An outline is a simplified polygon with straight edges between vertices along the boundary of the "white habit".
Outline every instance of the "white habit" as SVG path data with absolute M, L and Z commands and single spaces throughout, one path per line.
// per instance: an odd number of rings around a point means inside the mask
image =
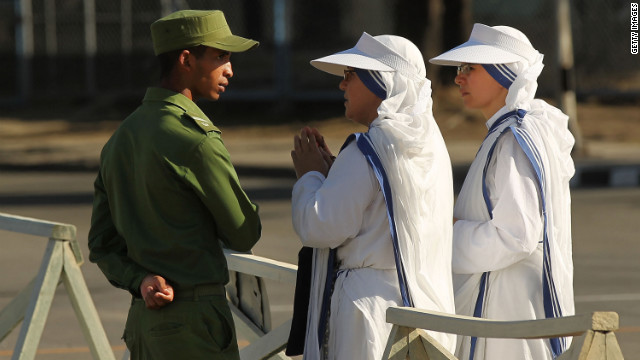
M 478 296 L 482 273 L 489 272 L 482 307 L 482 318 L 502 320 L 545 319 L 543 299 L 543 236 L 544 224 L 541 199 L 534 168 L 514 136 L 509 130 L 499 137 L 507 126 L 516 124 L 518 120 L 512 116 L 491 132 L 484 141 L 472 164 L 454 209 L 454 216 L 459 219 L 454 226 L 453 264 L 456 313 L 473 316 Z M 573 297 L 570 222 L 570 200 L 568 182 L 575 170 L 568 154 L 574 142 L 567 129 L 566 116 L 560 116 L 559 110 L 533 99 L 533 109 L 522 121 L 521 127 L 526 129 L 538 151 L 545 178 L 544 190 L 550 231 L 551 259 L 558 299 L 563 316 L 574 315 Z M 482 339 L 478 337 L 474 360 L 493 359 L 552 359 L 549 340 Z M 497 142 L 486 172 L 486 188 L 492 208 L 491 216 L 483 195 L 482 178 L 489 150 Z M 470 338 L 459 339 L 456 355 L 461 359 L 469 359 Z M 506 106 L 486 122 L 489 129 L 507 110 Z M 543 112 L 554 112 L 553 116 L 546 116 Z M 555 123 L 549 118 L 562 119 Z
M 391 35 L 370 36 L 364 32 L 355 48 L 313 61 L 314 66 L 341 77 L 347 66 L 379 71 L 379 79 L 385 86 L 386 96 L 377 110 L 378 116 L 371 124 L 367 133 L 360 134 L 339 153 L 326 178 L 317 172 L 310 172 L 301 177 L 294 187 L 292 201 L 293 225 L 303 244 L 315 248 L 304 358 L 308 360 L 320 359 L 317 330 L 320 322 L 320 307 L 327 271 L 327 256 L 330 248 L 337 249 L 338 269 L 330 304 L 328 335 L 328 360 L 359 359 L 381 359 L 391 328 L 385 321 L 388 306 L 403 306 L 404 301 L 417 308 L 453 313 L 454 307 L 451 269 L 453 194 L 451 163 L 444 141 L 432 114 L 431 89 L 421 53 L 415 45 L 403 38 Z M 429 333 L 452 353 L 455 346 L 455 336 L 443 333 Z M 396 236 L 400 267 L 404 272 L 404 281 L 400 283 L 394 253 L 392 229 Z M 386 173 L 385 186 L 382 192 L 376 172 L 382 169 Z M 407 290 L 404 300 L 401 295 L 400 287 Z M 390 227 L 390 219 L 394 219 L 395 227 Z M 370 166 L 369 160 L 380 162 Z

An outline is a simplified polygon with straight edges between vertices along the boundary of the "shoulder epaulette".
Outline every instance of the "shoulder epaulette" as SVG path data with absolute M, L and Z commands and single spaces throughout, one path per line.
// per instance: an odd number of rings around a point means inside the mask
M 219 129 L 208 119 L 207 119 L 200 117 L 186 111 L 183 115 L 193 120 L 204 132 L 217 131 L 219 132 Z

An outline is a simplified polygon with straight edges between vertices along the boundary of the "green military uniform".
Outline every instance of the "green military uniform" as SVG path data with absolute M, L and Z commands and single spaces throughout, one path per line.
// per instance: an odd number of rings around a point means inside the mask
M 220 241 L 228 248 L 239 251 L 247 251 L 259 240 L 261 229 L 257 206 L 250 201 L 242 189 L 218 130 L 196 104 L 183 95 L 161 88 L 149 88 L 140 107 L 124 121 L 102 150 L 100 171 L 95 182 L 95 197 L 89 237 L 90 260 L 98 265 L 111 283 L 132 293 L 134 298 L 125 333 L 125 340 L 134 358 L 145 358 L 136 356 L 136 346 L 149 347 L 150 358 L 155 358 L 153 350 L 168 358 L 172 358 L 170 351 L 175 350 L 180 358 L 198 359 L 188 353 L 191 348 L 231 354 L 233 359 L 237 359 L 237 345 L 233 323 L 223 292 L 216 290 L 228 282 L 229 276 Z M 176 301 L 159 310 L 146 310 L 138 288 L 146 274 L 160 274 L 175 288 Z M 211 341 L 203 341 L 202 337 L 180 338 L 181 326 L 190 326 L 194 332 L 197 325 Z M 181 291 L 206 301 L 196 306 L 188 305 L 194 299 L 181 297 Z M 151 337 L 154 343 L 138 344 L 138 334 Z M 215 290 L 192 294 L 202 287 Z
M 141 106 L 124 121 L 102 150 L 100 171 L 95 182 L 95 197 L 89 237 L 90 260 L 98 265 L 111 283 L 130 292 L 133 297 L 123 337 L 133 359 L 213 359 L 240 360 L 232 316 L 225 296 L 224 285 L 230 279 L 221 243 L 233 250 L 248 251 L 260 238 L 261 226 L 257 209 L 242 190 L 219 131 L 192 100 L 192 87 L 208 86 L 212 92 L 221 84 L 194 82 L 194 74 L 228 78 L 232 76 L 230 64 L 221 63 L 214 70 L 198 66 L 198 55 L 181 64 L 176 58 L 169 73 L 163 73 L 163 88 L 149 88 Z M 217 10 L 184 10 L 173 13 L 154 22 L 151 27 L 154 54 L 172 59 L 171 51 L 185 51 L 196 46 L 215 48 L 223 53 L 242 52 L 257 46 L 259 42 L 232 34 L 223 13 Z M 141 296 L 140 287 L 146 275 L 157 275 L 173 288 L 173 299 L 159 304 L 151 302 L 149 310 Z M 189 74 L 173 70 L 189 68 Z M 152 295 L 165 290 L 154 287 Z

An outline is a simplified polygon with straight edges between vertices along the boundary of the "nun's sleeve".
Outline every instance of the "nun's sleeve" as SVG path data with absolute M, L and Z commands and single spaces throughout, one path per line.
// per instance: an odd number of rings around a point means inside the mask
M 454 224 L 453 258 L 453 272 L 460 274 L 478 273 L 503 269 L 529 256 L 537 247 L 543 236 L 543 220 L 541 212 L 541 200 L 535 173 L 527 157 L 511 133 L 507 133 L 498 140 L 493 158 L 488 168 L 486 181 L 494 216 L 488 221 L 477 221 L 459 220 Z
M 361 229 L 366 210 L 379 190 L 379 185 L 369 165 L 354 141 L 341 151 L 332 166 L 326 179 L 318 172 L 309 172 L 302 176 L 294 185 L 292 197 L 292 220 L 294 229 L 300 238 L 304 246 L 319 248 L 336 248 L 345 241 L 358 235 Z

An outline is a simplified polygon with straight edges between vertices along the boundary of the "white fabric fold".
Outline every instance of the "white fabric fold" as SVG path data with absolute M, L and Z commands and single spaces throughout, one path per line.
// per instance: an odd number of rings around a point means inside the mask
M 393 200 L 393 210 L 402 262 L 407 279 L 409 293 L 415 307 L 455 314 L 451 272 L 453 187 L 451 163 L 445 144 L 432 113 L 431 89 L 421 53 L 415 45 L 403 38 L 391 35 L 371 36 L 364 34 L 354 49 L 312 61 L 312 65 L 326 72 L 342 76 L 342 70 L 348 66 L 365 69 L 379 70 L 387 90 L 387 97 L 378 108 L 378 117 L 371 123 L 368 134 L 374 149 L 388 177 Z M 393 260 L 393 252 L 375 255 L 380 259 L 366 268 L 350 268 L 348 264 L 364 255 L 353 252 L 354 244 L 361 239 L 359 234 L 337 247 L 342 269 L 348 269 L 339 273 L 332 299 L 332 305 L 330 322 L 329 359 L 358 358 L 365 350 L 369 355 L 365 358 L 378 358 L 382 355 L 391 326 L 381 316 L 390 304 L 402 306 L 396 277 L 394 265 L 387 267 L 388 256 Z M 338 179 L 354 169 L 347 169 L 343 162 L 348 157 L 353 157 L 351 144 L 339 154 L 326 180 L 320 185 L 307 188 L 305 184 L 316 181 L 305 175 L 295 184 L 293 202 L 294 226 L 299 234 L 316 233 L 308 228 L 307 221 L 311 219 L 317 224 L 325 224 L 326 217 L 318 218 L 329 206 L 329 190 L 339 183 Z M 322 296 L 316 298 L 310 308 L 304 359 L 315 360 L 321 358 L 316 332 Z M 328 249 L 316 248 L 314 252 L 314 279 L 312 285 L 312 298 L 323 290 L 324 284 L 315 274 L 327 273 L 321 264 Z M 450 333 L 429 333 L 452 353 L 455 346 L 455 337 Z M 347 309 L 347 305 L 342 305 L 347 298 L 354 299 L 353 304 L 360 317 L 333 312 Z M 383 290 L 376 296 L 367 293 L 377 286 L 375 278 L 385 278 Z M 383 239 L 392 252 L 388 220 L 380 224 L 387 228 Z M 364 326 L 362 333 L 355 334 L 347 321 L 364 321 L 365 325 L 353 325 L 353 329 Z M 341 333 L 355 342 L 351 348 L 336 339 Z M 378 201 L 383 197 L 378 188 L 374 193 Z M 362 180 L 341 178 L 342 183 Z M 371 250 L 368 244 L 366 249 L 358 248 L 365 253 Z M 363 349 L 361 344 L 375 342 Z M 376 208 L 370 205 L 367 212 Z M 332 226 L 345 226 L 339 223 Z
M 439 129 L 433 117 L 430 82 L 426 77 L 426 70 L 419 50 L 412 43 L 398 41 L 398 37 L 382 36 L 375 38 L 387 46 L 392 47 L 406 58 L 414 74 L 410 78 L 399 72 L 381 72 L 389 93 L 378 109 L 378 117 L 371 125 L 369 131 L 370 138 L 386 172 L 392 189 L 395 218 L 402 261 L 406 273 L 410 296 L 415 307 L 450 313 L 455 313 L 451 279 L 451 253 L 453 198 L 452 173 L 450 159 Z M 456 340 L 451 334 L 429 333 L 446 348 L 452 349 Z
M 533 245 L 543 240 L 536 217 L 542 201 L 521 201 L 544 195 L 551 271 L 561 315 L 574 315 L 573 276 L 569 179 L 573 176 L 575 169 L 570 153 L 575 140 L 568 129 L 568 117 L 555 107 L 535 98 L 538 85 L 537 80 L 544 66 L 544 56 L 537 51 L 523 33 L 512 27 L 475 24 L 469 41 L 431 60 L 432 63 L 444 65 L 475 64 L 504 64 L 518 76 L 509 87 L 504 106 L 486 122 L 489 127 L 508 111 L 525 110 L 527 115 L 520 119 L 513 117 L 485 138 L 468 173 L 456 203 L 454 215 L 461 220 L 456 223 L 454 235 L 454 283 L 457 313 L 467 315 L 473 315 L 482 273 L 491 271 L 483 303 L 482 317 L 505 320 L 544 318 L 543 277 L 544 245 L 540 244 L 532 251 Z M 475 360 L 502 358 L 551 359 L 551 348 L 548 340 L 479 339 L 476 344 Z M 495 143 L 495 151 L 486 172 L 487 191 L 492 205 L 499 207 L 491 217 L 483 193 L 483 172 L 489 156 L 489 151 Z M 534 152 L 535 162 L 543 174 L 542 194 L 538 188 L 537 176 L 522 145 Z M 467 359 L 469 355 L 468 338 L 458 344 L 457 357 Z M 514 133 L 497 138 L 508 125 L 514 126 Z M 502 259 L 487 258 L 492 252 Z

